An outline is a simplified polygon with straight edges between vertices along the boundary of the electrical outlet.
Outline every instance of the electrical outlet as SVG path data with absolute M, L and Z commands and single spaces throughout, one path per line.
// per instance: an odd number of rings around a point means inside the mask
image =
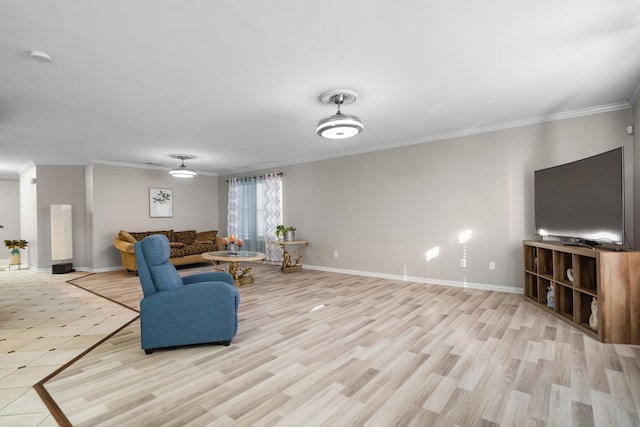
M 334 257 L 334 258 L 338 258 L 338 251 L 336 250 L 334 250 L 334 255 L 333 253 Z
M 495 270 L 495 263 L 494 261 L 490 261 L 489 264 L 489 269 L 491 270 Z

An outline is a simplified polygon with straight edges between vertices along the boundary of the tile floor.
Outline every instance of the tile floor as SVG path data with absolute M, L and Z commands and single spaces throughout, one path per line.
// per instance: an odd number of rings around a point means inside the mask
M 18 270 L 0 269 L 0 426 L 57 426 L 56 422 L 38 395 L 33 386 L 62 366 L 137 316 L 136 312 L 72 285 L 66 281 L 89 274 L 84 272 L 78 272 L 61 275 L 34 272 L 26 269 Z

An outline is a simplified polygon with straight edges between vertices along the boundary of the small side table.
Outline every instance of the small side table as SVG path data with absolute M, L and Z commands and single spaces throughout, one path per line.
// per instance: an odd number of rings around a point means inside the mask
M 284 241 L 276 240 L 271 243 L 280 245 L 283 251 L 283 261 L 281 269 L 282 272 L 287 273 L 296 271 L 300 271 L 302 268 L 301 257 L 302 259 L 301 251 L 303 247 L 307 246 L 309 242 L 305 240 L 288 241 Z M 297 249 L 293 253 L 293 258 L 292 253 L 287 250 L 287 246 L 293 246 Z

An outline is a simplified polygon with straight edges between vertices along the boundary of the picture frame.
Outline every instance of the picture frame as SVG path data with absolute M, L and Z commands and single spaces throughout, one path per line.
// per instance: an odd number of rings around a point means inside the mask
M 173 217 L 173 202 L 172 189 L 156 188 L 149 188 L 149 214 L 151 218 L 162 217 Z

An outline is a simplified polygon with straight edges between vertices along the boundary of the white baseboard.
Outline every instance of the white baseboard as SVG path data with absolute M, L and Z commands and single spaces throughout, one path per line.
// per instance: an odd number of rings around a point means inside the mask
M 325 271 L 353 275 L 403 281 L 413 282 L 437 285 L 457 287 L 481 290 L 519 294 L 523 294 L 523 290 L 519 287 L 515 287 L 491 284 L 455 281 L 440 279 L 387 274 L 375 272 L 371 272 L 354 270 L 333 268 L 321 266 L 305 265 L 302 268 L 313 270 Z
M 73 268 L 76 272 L 99 273 L 123 270 L 121 266 L 116 267 L 100 268 L 96 269 L 87 267 L 77 266 L 73 266 Z M 29 269 L 36 272 L 45 273 L 52 273 L 52 267 L 42 268 L 36 268 L 34 267 Z

